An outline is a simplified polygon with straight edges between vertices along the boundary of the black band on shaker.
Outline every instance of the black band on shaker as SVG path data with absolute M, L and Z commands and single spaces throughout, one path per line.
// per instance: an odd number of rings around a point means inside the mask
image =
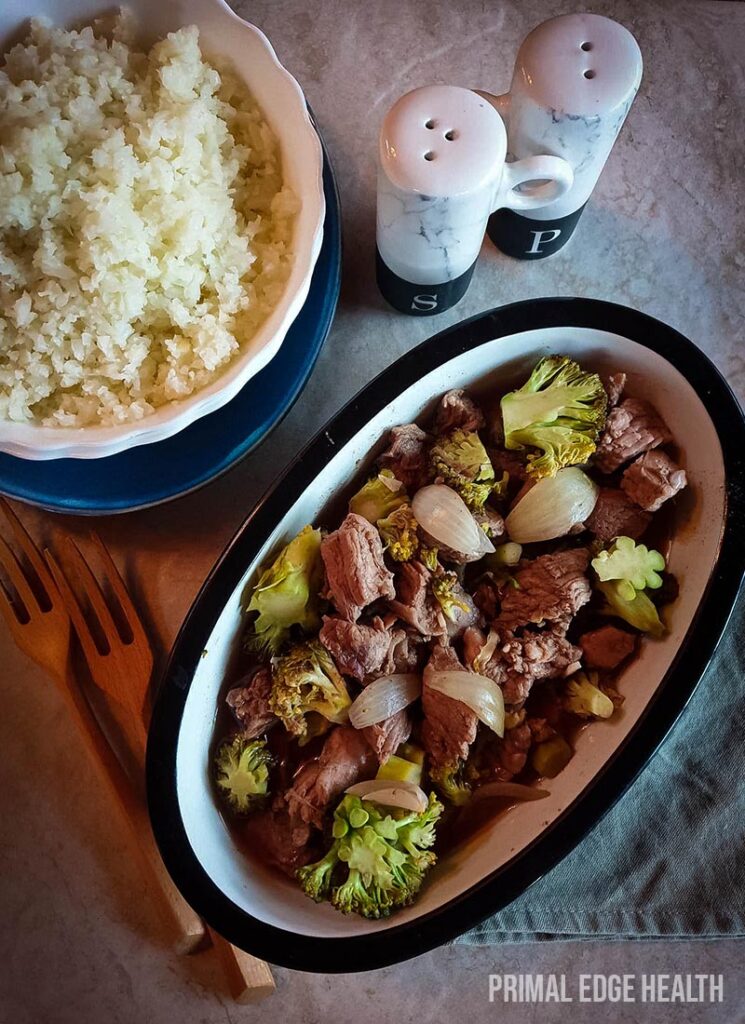
M 469 287 L 476 261 L 462 274 L 453 280 L 436 284 L 417 284 L 409 282 L 393 273 L 383 260 L 376 247 L 376 273 L 378 288 L 385 299 L 395 310 L 413 316 L 432 316 L 443 312 L 455 305 L 463 296 Z
M 584 209 L 584 204 L 574 212 L 563 217 L 549 220 L 535 220 L 508 209 L 500 209 L 490 216 L 487 226 L 487 234 L 496 247 L 509 256 L 524 260 L 537 260 L 552 255 L 564 246 L 571 236 Z

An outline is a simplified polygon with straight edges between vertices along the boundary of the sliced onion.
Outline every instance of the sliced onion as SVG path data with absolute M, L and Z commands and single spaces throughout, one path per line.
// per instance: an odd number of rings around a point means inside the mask
M 490 630 L 487 639 L 474 659 L 471 667 L 475 673 L 482 673 L 488 664 L 492 657 L 500 640 L 499 634 L 495 630 Z
M 442 484 L 433 484 L 421 488 L 415 495 L 412 501 L 412 510 L 417 521 L 424 532 L 431 538 L 435 545 L 448 549 L 455 553 L 464 555 L 467 561 L 494 551 L 494 546 L 475 520 L 462 498 L 449 486 Z
M 502 690 L 494 681 L 485 676 L 470 672 L 454 671 L 445 671 L 428 674 L 427 685 L 433 689 L 463 703 L 471 709 L 483 723 L 500 737 L 504 737 L 504 722 L 505 714 Z
M 414 673 L 404 673 L 380 677 L 362 691 L 349 708 L 349 720 L 355 729 L 361 729 L 387 719 L 405 708 L 421 695 L 421 680 L 419 675 Z
M 385 806 L 401 808 L 419 813 L 423 812 L 428 807 L 428 798 L 422 789 L 414 783 L 402 781 L 394 782 L 376 779 L 356 784 L 346 789 L 346 793 L 357 796 L 364 800 L 374 802 Z
M 578 467 L 568 467 L 558 471 L 554 477 L 546 477 L 536 482 L 506 517 L 505 526 L 510 539 L 521 544 L 538 542 L 565 536 L 574 527 L 585 522 L 595 507 L 599 487 Z
M 502 781 L 495 781 L 478 787 L 474 793 L 473 800 L 492 798 L 505 798 L 522 801 L 536 801 L 550 796 L 549 791 L 518 783 Z

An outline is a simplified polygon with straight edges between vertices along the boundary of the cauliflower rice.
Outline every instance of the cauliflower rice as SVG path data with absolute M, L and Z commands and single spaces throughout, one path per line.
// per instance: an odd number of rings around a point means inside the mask
M 280 298 L 290 271 L 296 198 L 282 183 L 278 143 L 244 84 L 228 69 L 217 69 L 202 58 L 195 25 L 173 33 L 144 54 L 130 46 L 122 19 L 109 39 L 90 28 L 68 32 L 34 20 L 26 42 L 9 51 L 0 78 L 0 418 L 63 427 L 118 424 L 142 419 L 159 406 L 182 399 L 207 385 L 246 346 Z

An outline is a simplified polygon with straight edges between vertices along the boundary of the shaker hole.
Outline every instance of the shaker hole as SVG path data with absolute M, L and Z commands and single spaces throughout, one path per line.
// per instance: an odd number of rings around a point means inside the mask
M 427 151 L 424 155 L 424 159 L 428 161 L 431 161 L 435 159 L 435 154 L 431 151 Z
M 434 120 L 430 119 L 425 122 L 425 128 L 429 129 L 431 130 L 435 128 L 436 124 Z
M 457 132 L 451 129 L 444 133 L 444 137 L 446 140 L 451 141 L 455 140 L 457 137 Z
M 591 79 L 595 77 L 595 71 L 591 69 L 589 69 L 584 72 L 584 77 L 587 79 Z
M 590 51 L 592 48 L 592 43 L 587 41 L 582 43 L 580 48 L 584 51 Z

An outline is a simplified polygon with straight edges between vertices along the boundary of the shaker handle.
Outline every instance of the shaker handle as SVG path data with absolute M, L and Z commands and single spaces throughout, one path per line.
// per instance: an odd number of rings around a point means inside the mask
M 504 207 L 514 210 L 523 210 L 543 207 L 552 203 L 565 194 L 573 185 L 574 175 L 571 165 L 563 158 L 546 155 L 525 158 L 505 165 L 494 210 Z M 528 194 L 515 191 L 516 187 L 525 183 L 544 179 L 546 183 L 535 188 Z

